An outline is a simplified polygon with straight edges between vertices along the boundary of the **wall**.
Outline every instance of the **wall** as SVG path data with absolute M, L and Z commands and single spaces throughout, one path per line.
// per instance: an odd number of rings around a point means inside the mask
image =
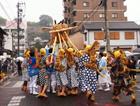
M 74 45 L 79 49 L 83 49 L 84 45 L 84 37 L 83 39 L 84 36 L 85 35 L 79 32 L 76 33 L 70 36 L 70 38 Z
M 129 48 L 129 47 L 132 48 L 134 46 L 140 45 L 140 32 L 139 31 L 135 31 L 134 34 L 134 40 L 125 40 L 125 32 L 128 31 L 128 30 L 124 31 L 120 31 L 120 39 L 118 40 L 110 40 L 110 45 L 113 47 L 120 46 L 121 48 L 121 45 L 124 49 L 124 47 Z M 87 40 L 88 38 L 87 42 L 88 44 L 92 44 L 94 40 L 94 31 L 90 31 L 86 34 L 88 34 L 87 37 L 88 37 Z M 106 44 L 107 43 L 103 40 L 97 40 L 100 42 L 101 46 L 105 46 Z M 131 31 L 130 29 L 129 31 Z

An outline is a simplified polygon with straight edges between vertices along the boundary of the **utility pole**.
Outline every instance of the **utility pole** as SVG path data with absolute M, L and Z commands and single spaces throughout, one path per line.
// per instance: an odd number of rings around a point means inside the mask
M 20 30 L 19 25 L 19 3 L 18 1 L 17 8 L 17 33 L 18 45 L 17 44 L 18 48 L 18 55 L 19 57 L 20 50 L 19 45 L 20 47 L 19 42 L 19 34 Z
M 106 51 L 110 51 L 110 38 L 109 31 L 108 27 L 109 27 L 107 13 L 107 0 L 102 0 L 104 8 L 104 13 L 105 17 L 104 15 L 105 22 L 105 26 L 104 30 L 106 43 Z
M 18 43 L 17 41 L 18 47 L 18 56 L 20 56 L 20 24 L 22 21 L 22 16 L 23 10 L 21 6 L 23 3 L 22 2 L 18 2 L 17 5 L 17 35 Z

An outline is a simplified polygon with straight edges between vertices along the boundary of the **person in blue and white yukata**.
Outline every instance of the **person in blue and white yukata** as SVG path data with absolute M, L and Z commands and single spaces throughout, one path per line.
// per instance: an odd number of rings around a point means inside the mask
M 22 69 L 22 81 L 24 81 L 21 89 L 22 91 L 27 92 L 28 82 L 29 78 L 27 68 L 28 70 L 28 60 L 30 56 L 29 53 L 31 52 L 27 49 L 24 53 L 24 60 L 23 60 L 21 65 Z
M 54 66 L 55 59 L 55 55 L 53 53 L 52 55 L 52 50 L 54 49 L 50 48 L 49 47 L 48 51 L 46 63 L 46 69 L 48 76 L 48 87 L 47 92 L 48 92 L 52 91 L 52 93 L 56 93 L 56 72 Z
M 73 48 L 69 48 L 65 51 L 68 51 L 66 53 L 67 61 L 67 65 L 68 69 L 67 70 L 68 84 L 68 89 L 67 93 L 69 94 L 76 95 L 78 94 L 78 89 L 79 85 L 78 78 L 78 74 L 76 70 L 76 66 L 75 61 L 74 52 Z
M 97 48 L 98 50 L 99 46 L 99 44 L 96 40 L 92 46 L 88 45 L 86 47 L 83 53 L 79 59 L 78 68 L 79 66 L 79 82 L 81 91 L 86 93 L 86 98 L 87 96 L 88 100 L 92 101 L 94 104 L 95 100 L 95 95 L 94 95 L 96 91 L 97 77 L 96 72 L 97 68 L 96 61 L 96 57 L 95 52 Z M 92 57 L 95 57 L 92 59 L 95 59 L 91 61 Z
M 47 99 L 48 95 L 47 97 L 46 92 L 48 85 L 48 75 L 46 69 L 46 58 L 47 60 L 46 49 L 45 48 L 41 48 L 40 51 L 41 58 L 39 64 L 40 71 L 39 69 L 38 85 L 40 86 L 40 89 L 38 97 L 46 97 Z
M 28 72 L 30 80 L 29 83 L 29 88 L 30 94 L 38 94 L 37 78 L 39 73 L 39 70 L 37 66 L 37 61 L 35 55 L 35 51 L 36 50 L 32 49 L 30 51 L 30 56 L 28 62 L 29 66 L 28 64 Z
M 65 50 L 61 48 L 60 48 L 58 53 L 58 57 L 57 55 L 55 65 L 56 73 L 57 87 L 57 96 L 66 96 L 66 88 L 68 84 L 67 74 L 66 73 L 67 65 L 67 61 L 65 55 Z
M 99 84 L 99 88 L 97 89 L 102 90 L 104 89 L 102 88 L 104 88 L 103 85 L 107 86 L 106 87 L 104 90 L 105 91 L 110 91 L 110 87 L 111 81 L 110 74 L 107 68 L 107 60 L 105 56 L 104 57 L 104 53 L 99 53 L 99 59 L 100 57 L 99 64 L 99 68 L 100 72 L 104 75 L 104 77 L 100 75 L 99 76 L 98 80 Z

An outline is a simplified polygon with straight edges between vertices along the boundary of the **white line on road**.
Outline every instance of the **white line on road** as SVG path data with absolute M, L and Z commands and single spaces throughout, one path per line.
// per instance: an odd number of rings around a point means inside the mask
M 19 106 L 21 104 L 19 103 L 13 103 L 11 104 L 6 105 L 8 106 Z
M 25 98 L 25 96 L 13 96 L 10 101 L 8 105 L 6 106 L 19 106 L 21 101 L 21 99 Z
M 11 81 L 7 81 L 3 86 L 4 87 L 11 83 Z
M 24 81 L 18 81 L 17 83 L 12 86 L 12 88 L 18 88 L 22 86 L 23 82 Z

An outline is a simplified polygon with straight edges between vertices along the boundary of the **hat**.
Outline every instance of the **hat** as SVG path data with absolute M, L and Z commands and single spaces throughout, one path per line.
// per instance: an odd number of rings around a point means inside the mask
M 40 50 L 40 54 L 44 56 L 45 54 L 46 56 L 46 49 L 45 48 L 41 48 Z
M 121 54 L 119 50 L 118 50 L 114 52 L 114 57 L 117 58 L 121 56 Z
M 91 45 L 86 45 L 85 50 L 87 51 L 91 49 Z
M 25 58 L 26 57 L 30 57 L 30 50 L 27 49 L 24 53 Z
M 73 48 L 68 48 L 67 51 L 71 53 L 74 51 Z

